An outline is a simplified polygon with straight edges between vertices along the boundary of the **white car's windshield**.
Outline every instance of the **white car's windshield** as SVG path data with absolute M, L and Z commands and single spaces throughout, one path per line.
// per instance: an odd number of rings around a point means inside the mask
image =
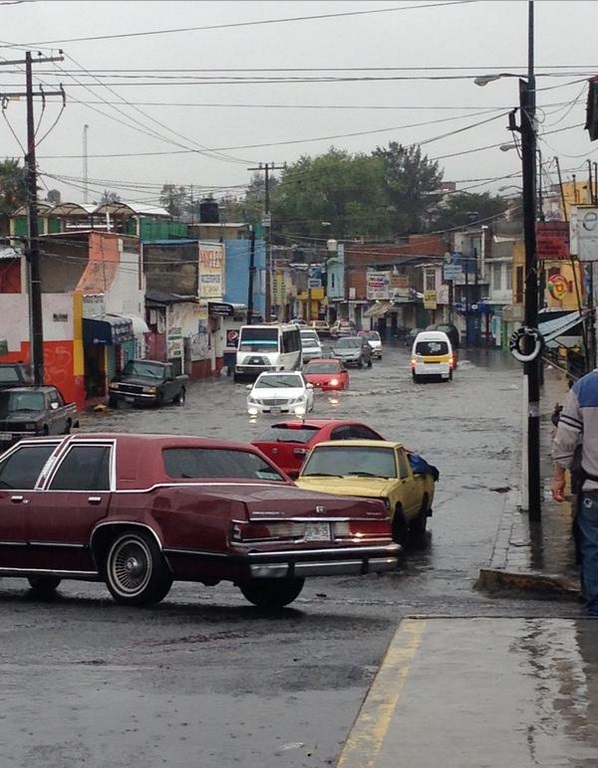
M 303 381 L 300 376 L 292 374 L 279 374 L 281 375 L 260 376 L 254 384 L 254 389 L 267 388 L 303 388 Z

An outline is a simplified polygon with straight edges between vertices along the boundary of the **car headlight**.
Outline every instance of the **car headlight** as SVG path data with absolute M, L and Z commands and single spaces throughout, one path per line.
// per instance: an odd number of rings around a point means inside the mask
M 156 394 L 156 388 L 155 386 L 151 386 L 149 387 L 143 387 L 143 392 L 149 394 Z
M 248 414 L 252 416 L 253 416 L 257 415 L 259 411 L 258 410 L 255 406 L 250 406 L 252 407 L 248 407 Z
M 257 404 L 259 401 L 255 398 L 251 396 L 248 396 L 247 401 L 248 404 Z
M 329 381 L 331 382 L 329 382 L 331 386 L 337 386 L 339 383 L 338 379 L 334 378 Z
M 119 389 L 120 387 L 120 383 L 116 382 L 111 382 L 109 385 L 109 389 Z

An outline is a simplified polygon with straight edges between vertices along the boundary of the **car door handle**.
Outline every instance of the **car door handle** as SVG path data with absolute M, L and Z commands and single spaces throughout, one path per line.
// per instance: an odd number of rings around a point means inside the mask
M 101 503 L 103 497 L 99 496 L 89 496 L 88 499 L 88 503 L 96 505 Z
M 11 501 L 15 503 L 21 503 L 26 504 L 28 503 L 28 499 L 27 499 L 22 495 L 15 495 L 11 496 Z

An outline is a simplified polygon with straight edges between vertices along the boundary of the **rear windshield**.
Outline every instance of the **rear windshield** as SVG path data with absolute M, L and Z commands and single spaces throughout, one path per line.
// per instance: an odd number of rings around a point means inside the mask
M 213 478 L 285 481 L 284 477 L 273 467 L 256 454 L 248 451 L 239 451 L 226 449 L 192 448 L 170 448 L 163 451 L 164 466 L 168 477 L 176 479 L 208 479 Z
M 319 338 L 315 332 L 308 332 L 300 331 L 301 341 L 302 345 L 319 345 Z
M 330 374 L 339 373 L 340 369 L 338 363 L 332 362 L 309 362 L 304 369 L 304 374 Z
M 319 430 L 317 427 L 309 427 L 304 425 L 300 427 L 294 427 L 287 425 L 278 425 L 271 427 L 258 438 L 255 442 L 290 442 L 303 444 L 307 443 L 316 435 Z
M 448 344 L 444 341 L 420 341 L 416 343 L 415 353 L 421 355 L 445 355 L 449 353 Z

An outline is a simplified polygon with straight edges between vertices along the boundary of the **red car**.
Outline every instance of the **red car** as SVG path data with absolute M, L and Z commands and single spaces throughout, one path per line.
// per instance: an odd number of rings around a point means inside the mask
M 301 421 L 293 420 L 274 423 L 257 439 L 251 443 L 258 448 L 282 470 L 292 478 L 297 478 L 304 460 L 312 446 L 320 442 L 334 440 L 361 439 L 374 439 L 385 440 L 382 436 L 365 424 L 349 420 L 327 419 L 306 419 Z
M 303 368 L 303 373 L 307 382 L 313 384 L 314 390 L 325 391 L 334 391 L 345 390 L 349 384 L 349 374 L 344 365 L 339 359 L 327 359 L 319 358 L 310 360 Z
M 0 576 L 26 577 L 35 593 L 52 594 L 62 579 L 104 581 L 116 602 L 133 605 L 157 603 L 167 595 L 174 580 L 195 581 L 212 587 L 222 580 L 232 581 L 249 601 L 263 608 L 278 609 L 296 600 L 307 576 L 383 572 L 396 567 L 400 548 L 392 542 L 388 512 L 381 500 L 367 501 L 301 490 L 252 445 L 204 438 L 141 434 L 83 434 L 22 440 L 0 456 Z

